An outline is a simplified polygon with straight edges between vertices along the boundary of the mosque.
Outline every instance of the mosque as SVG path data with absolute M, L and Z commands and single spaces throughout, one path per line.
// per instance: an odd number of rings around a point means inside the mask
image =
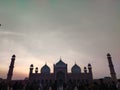
M 89 65 L 86 67 L 84 67 L 84 72 L 81 72 L 81 70 L 80 65 L 79 67 L 76 63 L 72 66 L 71 71 L 72 72 L 68 72 L 67 64 L 64 62 L 63 62 L 61 58 L 60 59 L 57 63 L 52 66 L 54 66 L 53 69 L 53 73 L 51 73 L 51 71 L 48 65 L 46 63 L 41 69 L 39 74 L 38 71 L 38 67 L 35 68 L 35 70 L 34 70 L 34 66 L 32 63 L 30 66 L 29 76 L 29 80 L 36 80 L 47 81 L 45 80 L 49 81 L 53 81 L 56 80 L 60 82 L 62 82 L 70 80 L 77 82 L 78 81 L 91 82 L 93 79 L 92 68 L 91 64 L 87 64 Z M 36 73 L 33 73 L 33 69 L 35 72 Z
M 93 76 L 91 63 L 90 65 L 89 63 L 87 67 L 84 67 L 84 72 L 81 72 L 81 67 L 75 63 L 72 67 L 71 70 L 71 72 L 68 72 L 68 68 L 66 63 L 62 61 L 61 57 L 60 59 L 57 63 L 52 66 L 54 66 L 53 69 L 53 73 L 51 73 L 51 71 L 48 65 L 46 63 L 41 69 L 39 74 L 38 71 L 38 67 L 34 68 L 34 65 L 32 64 L 31 63 L 29 73 L 28 80 L 31 81 L 35 81 L 33 80 L 42 81 L 52 81 L 65 82 L 71 80 L 76 82 L 78 81 L 83 82 L 87 82 L 89 83 L 93 81 Z M 111 77 L 112 81 L 115 81 L 115 83 L 117 79 L 115 69 L 114 71 L 114 66 L 113 64 L 111 55 L 108 52 L 107 56 L 110 72 Z M 13 79 L 12 78 L 13 72 L 15 60 L 16 56 L 14 54 L 11 59 L 11 61 L 8 72 L 6 81 L 9 82 Z M 34 72 L 35 70 L 35 74 Z

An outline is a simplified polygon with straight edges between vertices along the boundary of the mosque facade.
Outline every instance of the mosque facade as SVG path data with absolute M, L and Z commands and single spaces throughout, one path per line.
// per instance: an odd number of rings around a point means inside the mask
M 54 66 L 53 69 L 53 73 L 51 73 L 51 71 L 48 65 L 46 63 L 41 69 L 39 74 L 38 71 L 38 67 L 34 68 L 34 66 L 32 63 L 30 66 L 29 76 L 29 80 L 33 80 L 46 81 L 46 80 L 48 81 L 52 81 L 56 80 L 60 82 L 65 82 L 69 80 L 75 81 L 78 82 L 76 81 L 92 82 L 93 80 L 93 76 L 91 63 L 90 65 L 89 63 L 87 67 L 84 67 L 84 72 L 81 72 L 81 67 L 76 64 L 76 63 L 72 66 L 71 71 L 72 72 L 68 72 L 68 68 L 67 67 L 68 65 L 60 59 L 57 63 L 52 66 Z M 36 72 L 33 72 L 34 71 Z

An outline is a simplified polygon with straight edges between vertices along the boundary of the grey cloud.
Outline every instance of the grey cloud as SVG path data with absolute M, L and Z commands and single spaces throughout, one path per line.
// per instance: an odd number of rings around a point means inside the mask
M 96 70 L 97 75 L 101 75 L 105 76 L 105 73 L 104 75 L 97 71 L 101 70 L 102 71 L 99 64 L 100 63 L 104 65 L 106 63 L 103 55 L 110 51 L 114 53 L 119 53 L 119 48 L 120 44 L 119 39 L 119 35 L 120 33 L 118 25 L 120 22 L 118 12 L 119 14 L 119 1 L 103 0 L 74 0 L 76 1 L 68 0 L 37 0 L 31 1 L 33 0 L 27 1 L 19 1 L 8 3 L 10 2 L 2 2 L 3 5 L 0 4 L 0 12 L 1 14 L 0 19 L 4 26 L 0 28 L 5 31 L 0 31 L 0 39 L 1 45 L 0 50 L 2 51 L 1 53 L 6 51 L 18 53 L 19 51 L 22 52 L 18 54 L 27 53 L 34 57 L 47 56 L 49 55 L 57 57 L 61 55 L 63 55 L 63 57 L 70 57 L 71 59 L 65 61 L 69 63 L 70 60 L 73 59 L 73 55 L 75 55 L 74 59 L 78 61 L 78 63 L 84 63 L 88 62 L 90 58 L 95 60 L 90 60 L 90 62 L 93 62 L 95 67 L 99 66 Z M 107 69 L 107 66 L 102 67 Z M 15 3 L 17 3 L 16 7 Z M 6 6 L 4 5 L 9 4 Z M 110 72 L 106 73 L 107 74 Z

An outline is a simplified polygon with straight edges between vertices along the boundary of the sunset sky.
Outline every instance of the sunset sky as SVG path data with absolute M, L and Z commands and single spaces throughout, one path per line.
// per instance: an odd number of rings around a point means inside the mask
M 72 67 L 76 62 L 81 68 L 83 73 L 83 68 L 89 63 L 91 63 L 93 68 L 93 74 L 94 78 L 102 78 L 106 76 L 110 76 L 110 74 L 107 60 L 106 55 L 108 52 L 112 55 L 114 67 L 118 78 L 120 78 L 120 0 L 0 0 L 0 21 L 1 25 L 0 30 L 0 78 L 6 78 L 7 74 L 12 55 L 15 54 L 16 56 L 13 79 L 23 79 L 28 76 L 29 72 L 29 68 L 30 64 L 34 64 L 34 66 L 39 68 L 39 73 L 41 67 L 46 63 L 51 68 L 51 72 L 53 72 L 53 65 L 60 60 L 60 56 L 64 62 L 68 64 L 68 71 L 70 72 Z

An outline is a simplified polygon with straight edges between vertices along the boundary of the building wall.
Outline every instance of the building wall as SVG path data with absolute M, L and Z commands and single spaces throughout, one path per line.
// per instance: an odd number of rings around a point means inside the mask
M 92 82 L 93 80 L 92 72 L 92 68 L 90 64 L 88 64 L 88 72 L 85 72 L 85 69 L 84 72 L 72 73 L 68 73 L 67 68 L 67 64 L 66 64 L 62 61 L 60 60 L 58 63 L 54 64 L 54 72 L 52 73 L 48 72 L 50 73 L 46 73 L 46 68 L 48 68 L 49 69 L 47 65 L 44 65 L 45 67 L 44 66 L 45 70 L 45 74 L 44 72 L 38 73 L 31 73 L 29 77 L 29 80 L 35 80 L 42 81 L 42 80 L 46 81 L 44 80 L 51 81 L 49 80 L 54 81 L 54 80 L 61 81 L 59 80 L 65 81 L 65 82 L 69 80 L 76 81 L 80 81 L 84 82 L 82 81 L 88 82 Z
M 93 78 L 90 73 L 67 73 L 66 76 L 65 81 L 71 80 L 73 81 L 76 80 L 74 81 L 79 81 L 92 82 Z M 29 80 L 41 80 L 39 81 L 45 80 L 43 81 L 47 80 L 49 81 L 52 80 L 52 81 L 56 80 L 55 75 L 55 73 L 46 74 L 36 73 L 32 73 L 30 77 L 29 76 Z

